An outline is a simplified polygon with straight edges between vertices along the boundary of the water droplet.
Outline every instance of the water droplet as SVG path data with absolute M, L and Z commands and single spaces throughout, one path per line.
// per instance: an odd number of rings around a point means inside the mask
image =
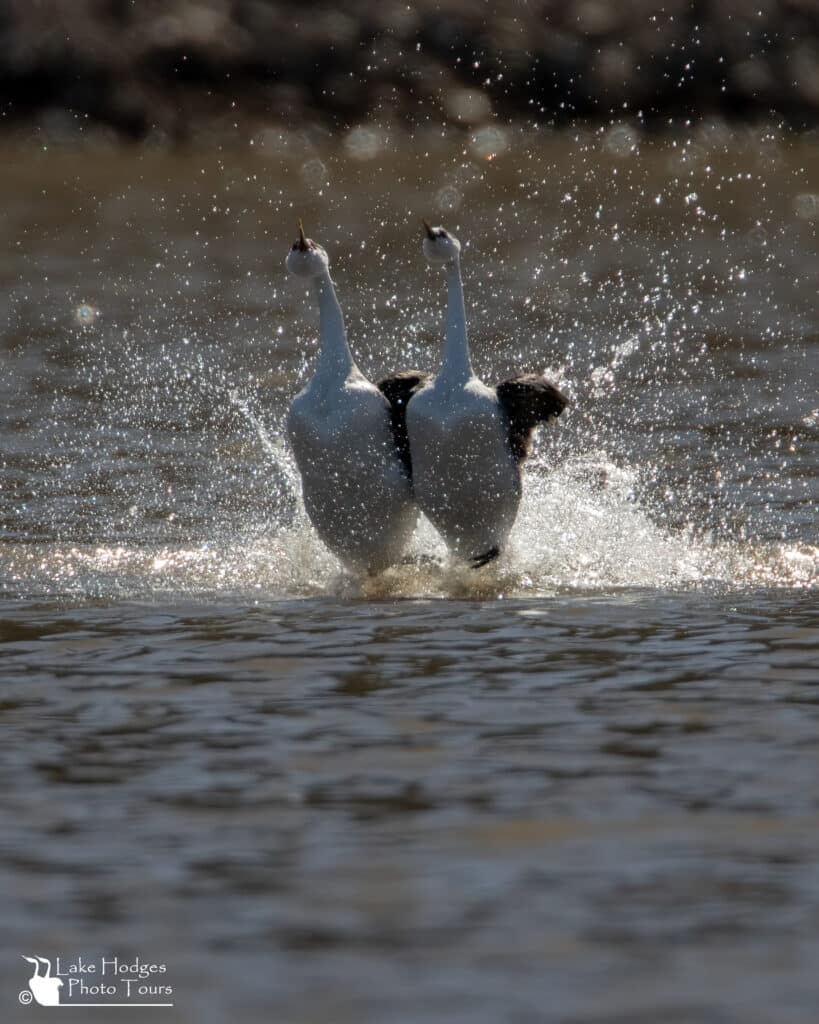
M 75 308 L 75 318 L 78 324 L 83 327 L 89 327 L 94 324 L 100 312 L 94 307 L 86 303 L 82 303 Z
M 474 155 L 481 159 L 486 159 L 500 155 L 506 152 L 509 146 L 507 134 L 502 128 L 494 126 L 484 126 L 476 131 L 471 142 L 471 149 Z
M 454 212 L 461 206 L 463 199 L 462 193 L 453 185 L 447 185 L 440 189 L 436 195 L 436 204 L 438 209 L 442 212 Z
M 327 185 L 329 181 L 328 171 L 326 166 L 319 158 L 313 158 L 305 163 L 301 169 L 301 174 L 305 184 L 314 189 L 320 189 Z
M 603 141 L 603 146 L 611 155 L 622 158 L 633 154 L 637 149 L 639 138 L 637 131 L 631 126 L 626 124 L 620 124 L 613 127 L 607 131 Z

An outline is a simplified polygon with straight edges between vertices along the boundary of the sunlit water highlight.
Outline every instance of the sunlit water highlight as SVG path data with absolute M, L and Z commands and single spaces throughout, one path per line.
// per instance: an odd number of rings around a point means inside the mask
M 813 588 L 819 583 L 819 548 L 704 539 L 692 529 L 671 532 L 657 525 L 635 499 L 636 472 L 621 469 L 597 454 L 566 459 L 558 469 L 534 460 L 527 469 L 521 509 L 506 555 L 496 564 L 478 572 L 452 562 L 435 530 L 422 518 L 404 563 L 368 580 L 349 576 L 316 537 L 299 502 L 295 472 L 287 456 L 270 470 L 288 494 L 288 525 L 269 528 L 264 536 L 233 534 L 215 526 L 212 539 L 194 547 L 27 544 L 5 546 L 1 557 L 7 596 L 115 599 L 234 596 L 238 599 L 317 596 L 323 593 L 352 597 L 519 597 L 643 588 L 682 590 L 700 587 L 739 591 L 757 585 L 787 588 Z M 257 423 L 266 455 L 280 457 L 282 447 Z

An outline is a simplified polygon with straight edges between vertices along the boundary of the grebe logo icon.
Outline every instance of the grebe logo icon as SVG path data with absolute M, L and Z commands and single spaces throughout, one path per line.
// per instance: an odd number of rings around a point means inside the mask
M 60 1005 L 60 989 L 64 984 L 61 978 L 51 976 L 51 962 L 46 958 L 37 956 L 31 957 L 23 955 L 23 959 L 34 965 L 34 971 L 28 982 L 31 995 L 23 990 L 20 994 L 20 1003 L 31 1003 L 31 996 L 41 1006 L 55 1006 Z M 45 970 L 42 975 L 39 970 L 45 965 Z
M 31 956 L 23 954 L 21 958 L 34 967 L 27 986 L 18 993 L 19 1004 L 26 1006 L 36 1005 L 47 1007 L 122 1007 L 173 1007 L 173 987 L 167 980 L 167 963 L 133 957 L 125 959 L 117 956 L 89 957 L 85 955 L 54 955 L 51 959 L 38 955 Z

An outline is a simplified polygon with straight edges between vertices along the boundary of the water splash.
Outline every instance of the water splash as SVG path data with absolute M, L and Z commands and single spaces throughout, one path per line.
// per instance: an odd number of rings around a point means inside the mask
M 236 389 L 232 388 L 228 390 L 228 397 L 254 430 L 265 454 L 273 476 L 271 482 L 273 487 L 281 496 L 284 514 L 291 523 L 300 515 L 303 523 L 306 519 L 300 499 L 301 488 L 299 475 L 292 452 L 279 433 L 272 435 L 257 413 L 253 409 L 248 399 L 240 394 Z
M 254 600 L 317 596 L 323 594 L 374 599 L 433 597 L 480 599 L 637 589 L 687 590 L 713 586 L 730 589 L 754 587 L 809 588 L 819 587 L 819 548 L 809 546 L 757 545 L 695 536 L 694 530 L 670 531 L 658 524 L 636 498 L 637 471 L 615 465 L 602 451 L 571 457 L 555 468 L 536 458 L 527 469 L 521 510 L 507 553 L 499 562 L 478 572 L 448 561 L 441 539 L 422 517 L 406 562 L 368 580 L 351 578 L 318 540 L 301 510 L 292 524 L 271 528 L 269 535 L 232 533 L 228 524 L 214 530 L 213 538 L 196 546 L 173 546 L 21 544 L 5 546 L 0 553 L 0 591 L 8 596 L 90 599 L 211 598 L 216 595 Z M 279 447 L 272 441 L 268 456 Z
M 196 424 L 200 448 L 212 439 L 211 457 L 204 461 L 194 445 L 175 450 L 164 437 L 162 450 L 140 460 L 144 479 L 126 476 L 107 493 L 128 502 L 131 519 L 120 532 L 101 521 L 97 536 L 110 536 L 108 543 L 9 543 L 0 550 L 0 592 L 10 596 L 99 600 L 233 597 L 254 600 L 333 595 L 373 599 L 451 597 L 474 599 L 642 589 L 742 588 L 756 586 L 807 588 L 819 586 L 819 551 L 810 545 L 764 544 L 707 532 L 702 516 L 683 516 L 683 526 L 674 527 L 677 494 L 660 501 L 646 481 L 665 476 L 656 466 L 640 465 L 620 441 L 617 455 L 607 445 L 618 447 L 618 432 L 634 441 L 639 425 L 622 406 L 619 422 L 610 416 L 610 407 L 632 388 L 641 359 L 669 360 L 670 345 L 653 345 L 646 356 L 636 336 L 614 344 L 604 360 L 575 358 L 565 369 L 571 387 L 580 397 L 575 410 L 557 432 L 545 431 L 525 469 L 521 510 L 505 557 L 478 573 L 450 561 L 440 537 L 422 516 L 406 561 L 374 579 L 352 579 L 315 536 L 302 505 L 299 473 L 281 430 L 281 409 L 262 410 L 257 388 L 239 388 L 231 374 L 199 353 L 183 360 L 171 345 L 161 351 L 162 380 L 148 370 L 148 355 L 132 350 L 125 375 L 114 378 L 93 346 L 94 368 L 110 405 L 118 409 L 117 430 L 143 433 L 141 443 L 152 446 L 158 425 L 168 431 L 170 408 L 186 433 Z M 178 450 L 177 476 L 188 461 L 196 470 L 196 486 L 168 497 L 155 540 L 135 526 L 143 510 L 161 502 L 156 490 L 156 463 Z M 187 502 L 198 511 L 174 542 L 175 515 Z M 243 424 L 250 440 L 236 448 Z M 125 434 L 110 435 L 121 445 Z

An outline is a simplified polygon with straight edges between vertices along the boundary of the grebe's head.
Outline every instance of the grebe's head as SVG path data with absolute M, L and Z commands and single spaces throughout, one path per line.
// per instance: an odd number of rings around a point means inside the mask
M 427 222 L 423 221 L 425 236 L 423 240 L 423 252 L 429 264 L 435 266 L 442 266 L 450 263 L 458 258 L 461 250 L 461 243 L 442 227 L 431 227 Z
M 305 237 L 302 224 L 300 220 L 299 225 L 299 238 L 292 246 L 286 259 L 286 266 L 289 272 L 298 277 L 307 278 L 317 277 L 328 270 L 329 260 L 326 251 L 314 241 Z

